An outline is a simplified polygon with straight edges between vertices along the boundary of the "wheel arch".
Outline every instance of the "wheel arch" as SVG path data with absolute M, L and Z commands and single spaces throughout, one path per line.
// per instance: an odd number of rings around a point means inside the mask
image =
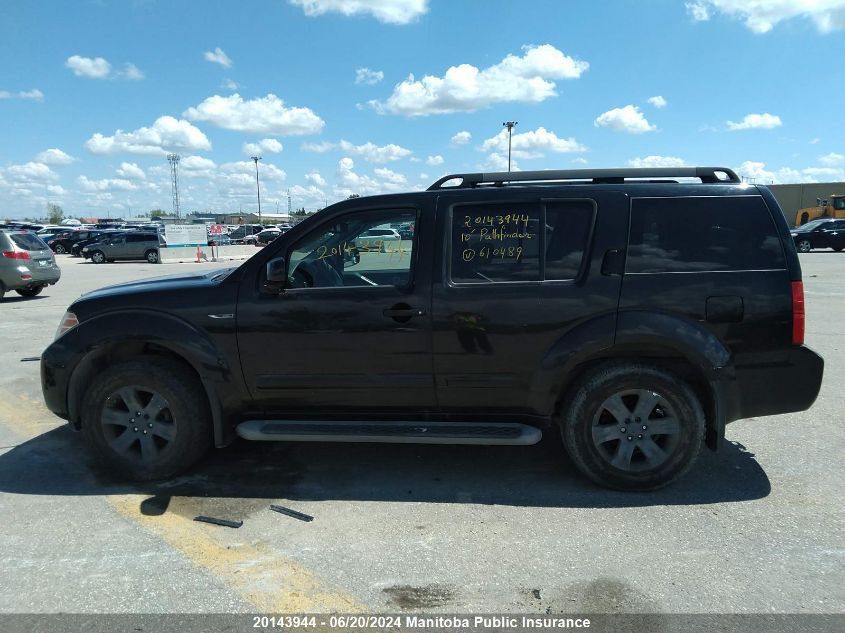
M 226 361 L 208 338 L 191 325 L 173 316 L 145 312 L 145 314 L 112 313 L 85 322 L 78 326 L 85 352 L 74 368 L 68 381 L 67 398 L 68 419 L 77 428 L 81 428 L 81 407 L 86 390 L 96 375 L 106 367 L 142 356 L 163 358 L 181 365 L 191 372 L 203 387 L 211 413 L 215 446 L 226 445 L 233 437 L 225 423 L 225 417 L 216 385 L 229 373 Z M 133 327 L 130 333 L 126 333 L 127 318 L 132 318 Z

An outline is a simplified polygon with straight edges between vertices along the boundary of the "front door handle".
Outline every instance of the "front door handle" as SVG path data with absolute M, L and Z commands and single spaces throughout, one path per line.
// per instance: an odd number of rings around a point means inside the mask
M 399 303 L 387 309 L 383 310 L 383 315 L 387 317 L 392 318 L 400 322 L 406 322 L 416 316 L 423 316 L 427 312 L 422 308 L 415 308 L 403 303 Z

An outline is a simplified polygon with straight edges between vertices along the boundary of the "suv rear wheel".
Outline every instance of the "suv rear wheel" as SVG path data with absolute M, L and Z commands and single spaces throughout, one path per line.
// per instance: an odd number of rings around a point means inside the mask
M 210 414 L 205 393 L 196 376 L 179 364 L 163 359 L 146 358 L 112 366 L 98 375 L 84 397 L 82 411 L 82 428 L 87 443 L 107 466 L 134 480 L 144 480 L 168 478 L 183 472 L 201 458 L 211 443 Z
M 601 366 L 587 375 L 570 392 L 571 398 L 562 415 L 561 428 L 564 445 L 577 468 L 585 475 L 600 485 L 623 490 L 650 490 L 666 485 L 686 473 L 694 464 L 704 441 L 705 419 L 701 405 L 692 389 L 675 375 L 654 366 L 635 363 L 619 363 Z
M 42 292 L 45 287 L 44 285 L 40 285 L 31 287 L 18 289 L 16 291 L 20 296 L 27 297 L 32 297 L 36 296 Z
M 54 252 L 58 254 L 65 254 L 68 252 L 66 248 L 61 244 L 57 244 L 55 247 Z
M 145 258 L 148 263 L 154 264 L 158 263 L 159 258 L 158 253 L 155 249 L 149 249 L 145 254 Z

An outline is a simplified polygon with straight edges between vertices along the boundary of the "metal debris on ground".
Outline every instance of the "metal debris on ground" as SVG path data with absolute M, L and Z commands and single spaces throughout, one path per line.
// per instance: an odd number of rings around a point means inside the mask
M 238 528 L 243 525 L 243 521 L 234 521 L 230 520 L 211 517 L 201 515 L 195 517 L 193 521 L 203 522 L 222 526 L 234 528 Z
M 30 362 L 39 361 L 41 360 L 40 356 L 38 357 L 28 357 L 22 358 L 21 357 L 20 362 Z
M 290 516 L 306 522 L 312 521 L 315 517 L 302 513 L 298 512 L 282 506 L 270 504 L 270 509 L 276 512 Z

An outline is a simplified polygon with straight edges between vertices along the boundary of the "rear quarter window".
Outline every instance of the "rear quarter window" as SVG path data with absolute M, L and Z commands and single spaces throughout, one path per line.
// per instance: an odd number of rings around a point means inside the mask
M 782 246 L 768 208 L 760 196 L 714 197 L 641 198 L 632 200 L 628 253 L 626 263 L 626 273 L 646 273 L 784 269 L 786 265 Z

